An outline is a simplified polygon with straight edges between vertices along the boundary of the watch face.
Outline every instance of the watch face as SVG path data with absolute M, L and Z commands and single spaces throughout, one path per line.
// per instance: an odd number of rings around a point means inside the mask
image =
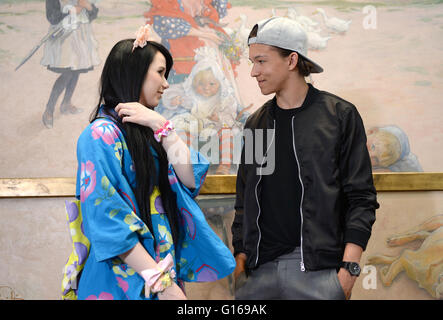
M 349 270 L 352 275 L 359 275 L 361 270 L 360 269 L 359 265 L 356 263 L 351 263 L 349 267 Z

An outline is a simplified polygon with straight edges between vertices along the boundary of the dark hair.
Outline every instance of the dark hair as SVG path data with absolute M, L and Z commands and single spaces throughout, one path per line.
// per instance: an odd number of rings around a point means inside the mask
M 150 198 L 155 184 L 158 183 L 161 195 L 161 199 L 168 218 L 174 243 L 178 241 L 178 211 L 175 194 L 172 190 L 168 178 L 168 164 L 167 155 L 161 144 L 154 139 L 152 129 L 133 123 L 123 123 L 111 112 L 119 103 L 139 101 L 142 88 L 147 72 L 157 52 L 161 52 L 166 60 L 166 68 L 165 77 L 167 77 L 172 67 L 173 61 L 170 53 L 164 46 L 155 42 L 148 42 L 146 46 L 142 48 L 138 47 L 132 52 L 133 43 L 135 39 L 126 39 L 118 42 L 111 50 L 104 65 L 100 81 L 100 87 L 99 91 L 100 97 L 97 106 L 91 115 L 90 123 L 99 117 L 99 109 L 103 104 L 103 110 L 106 114 L 115 119 L 125 136 L 126 143 L 134 164 L 136 176 L 136 186 L 134 192 L 139 210 L 139 215 L 153 234 L 151 215 Z M 149 146 L 150 144 L 158 154 L 159 162 L 158 175 L 156 169 L 154 159 Z
M 306 60 L 297 53 L 298 57 L 297 68 L 299 72 L 302 76 L 306 77 L 310 75 L 310 69 Z M 278 52 L 280 56 L 284 58 L 289 56 L 292 53 L 296 51 L 289 50 L 274 46 L 270 46 L 270 47 Z M 252 29 L 248 37 L 248 42 L 250 38 L 258 36 L 257 35 L 258 29 L 258 25 L 255 25 Z

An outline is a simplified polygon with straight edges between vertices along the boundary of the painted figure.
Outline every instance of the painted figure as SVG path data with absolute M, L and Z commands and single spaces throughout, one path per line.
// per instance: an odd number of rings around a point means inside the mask
M 374 255 L 368 257 L 368 264 L 381 264 L 385 266 L 380 269 L 380 275 L 382 283 L 386 286 L 391 286 L 396 277 L 402 272 L 405 271 L 408 277 L 417 282 L 419 287 L 424 289 L 433 297 L 437 299 L 443 299 L 443 215 L 436 215 L 425 221 L 414 228 L 403 233 L 389 237 L 386 242 L 389 247 L 394 247 L 406 244 L 416 240 L 423 240 L 419 249 L 415 250 L 406 249 L 398 256 Z
M 226 78 L 221 68 L 218 64 L 217 55 L 214 48 L 204 47 L 196 49 L 196 63 L 187 79 L 182 83 L 172 85 L 163 98 L 163 108 L 160 113 L 173 115 L 172 120 L 178 129 L 182 130 L 190 139 L 198 139 L 206 141 L 213 135 L 218 135 L 219 141 L 219 153 L 217 173 L 222 174 L 230 173 L 233 153 L 233 133 L 241 131 L 242 123 L 237 120 L 238 115 L 239 103 L 236 99 L 232 85 Z M 192 132 L 196 135 L 191 137 Z M 194 125 L 195 129 L 190 127 Z
M 153 0 L 151 9 L 145 15 L 148 24 L 151 24 L 165 46 L 170 49 L 174 59 L 174 67 L 172 71 L 170 80 L 172 85 L 185 82 L 188 76 L 195 76 L 194 68 L 201 60 L 197 55 L 201 56 L 205 52 L 209 53 L 212 61 L 223 74 L 223 83 L 228 82 L 232 92 L 227 99 L 232 100 L 237 109 L 229 108 L 229 117 L 235 120 L 238 116 L 244 120 L 251 106 L 245 107 L 241 99 L 235 77 L 235 69 L 238 64 L 243 53 L 243 45 L 235 35 L 231 37 L 225 30 L 219 20 L 227 15 L 227 9 L 231 7 L 227 0 L 169 0 L 165 1 Z M 221 114 L 221 118 L 216 119 L 210 108 L 203 108 L 201 97 L 194 102 L 200 107 L 188 111 L 194 116 L 196 115 L 200 122 L 205 122 L 209 125 L 214 125 L 216 130 L 222 127 L 230 127 L 231 123 L 226 126 L 226 116 Z M 160 109 L 169 112 L 184 113 L 184 109 L 178 107 L 181 104 L 186 110 L 187 106 L 179 103 L 179 97 L 175 99 L 164 105 L 160 104 Z M 225 173 L 229 172 L 230 166 L 219 167 Z M 223 140 L 227 142 L 228 136 L 225 132 Z M 228 113 L 226 107 L 224 113 Z M 171 93 L 176 90 L 172 88 Z M 214 118 L 203 118 L 212 116 Z M 198 77 L 203 77 L 202 73 Z
M 423 170 L 416 156 L 411 152 L 408 137 L 402 129 L 396 126 L 385 126 L 381 127 L 374 127 L 368 130 L 367 140 L 368 139 L 367 145 L 374 171 L 384 171 L 403 172 L 407 171 L 416 172 L 422 172 Z
M 60 105 L 60 112 L 63 114 L 76 114 L 82 112 L 82 109 L 73 105 L 71 100 L 77 84 L 80 74 L 91 71 L 96 66 L 100 64 L 100 61 L 97 50 L 97 42 L 94 37 L 91 22 L 97 17 L 98 9 L 95 5 L 96 1 L 90 0 L 46 0 L 46 14 L 50 23 L 49 32 L 59 29 L 45 44 L 43 57 L 41 61 L 42 65 L 47 67 L 47 69 L 60 75 L 55 82 L 51 91 L 49 99 L 42 117 L 43 124 L 48 128 L 53 128 L 53 117 L 55 106 L 59 97 L 64 93 L 63 99 Z
M 174 60 L 174 66 L 172 75 L 176 77 L 172 83 L 182 81 L 191 71 L 196 62 L 194 61 L 195 49 L 206 46 L 218 47 L 228 36 L 220 24 L 220 19 L 227 15 L 227 9 L 231 7 L 227 0 L 151 0 L 152 6 L 150 10 L 143 15 L 147 18 L 147 23 L 152 25 L 157 34 L 162 38 L 162 43 L 170 50 Z M 235 65 L 223 59 L 223 67 L 232 72 Z M 227 79 L 233 81 L 233 75 Z

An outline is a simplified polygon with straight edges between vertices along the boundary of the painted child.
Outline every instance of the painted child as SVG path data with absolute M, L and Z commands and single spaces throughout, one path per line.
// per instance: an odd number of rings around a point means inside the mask
M 45 44 L 43 57 L 41 61 L 41 65 L 46 66 L 48 70 L 60 74 L 53 86 L 44 112 L 42 116 L 42 121 L 46 128 L 53 128 L 53 115 L 56 103 L 61 94 L 65 92 L 60 108 L 61 114 L 76 114 L 82 112 L 82 109 L 76 107 L 72 104 L 71 100 L 79 78 L 79 74 L 88 72 L 101 63 L 97 52 L 98 44 L 94 37 L 92 27 L 90 23 L 97 17 L 98 9 L 95 5 L 93 0 L 46 0 L 46 11 L 47 17 L 50 23 L 49 32 L 53 31 L 58 28 L 62 27 L 62 31 L 56 36 L 49 39 Z
M 177 127 L 183 131 L 189 136 L 194 129 L 190 126 L 196 127 L 199 136 L 201 140 L 206 140 L 217 133 L 219 138 L 220 163 L 216 173 L 223 174 L 229 173 L 231 167 L 233 151 L 232 134 L 236 130 L 240 131 L 242 125 L 237 119 L 239 107 L 239 103 L 236 98 L 231 84 L 226 78 L 221 68 L 218 64 L 215 49 L 204 47 L 196 50 L 196 63 L 186 81 L 180 84 L 171 85 L 170 91 L 165 93 L 163 100 L 164 108 L 170 110 L 174 107 L 181 113 L 176 115 L 171 119 Z M 199 137 L 189 137 L 192 139 Z
M 402 172 L 407 171 L 422 172 L 423 170 L 417 158 L 410 150 L 409 139 L 402 129 L 396 126 L 386 126 L 382 127 L 374 127 L 368 130 L 367 141 L 368 150 L 370 155 L 372 166 L 375 171 L 387 171 Z

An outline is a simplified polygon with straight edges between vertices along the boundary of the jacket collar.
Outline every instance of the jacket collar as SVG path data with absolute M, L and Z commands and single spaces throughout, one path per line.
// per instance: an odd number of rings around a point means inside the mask
M 308 91 L 304 101 L 303 102 L 301 106 L 295 109 L 294 110 L 295 113 L 298 113 L 309 107 L 314 101 L 319 91 L 319 90 L 315 88 L 312 84 L 308 83 Z M 275 111 L 277 107 L 276 96 L 273 97 L 273 98 L 266 103 L 266 107 L 270 116 L 272 120 L 275 119 Z

